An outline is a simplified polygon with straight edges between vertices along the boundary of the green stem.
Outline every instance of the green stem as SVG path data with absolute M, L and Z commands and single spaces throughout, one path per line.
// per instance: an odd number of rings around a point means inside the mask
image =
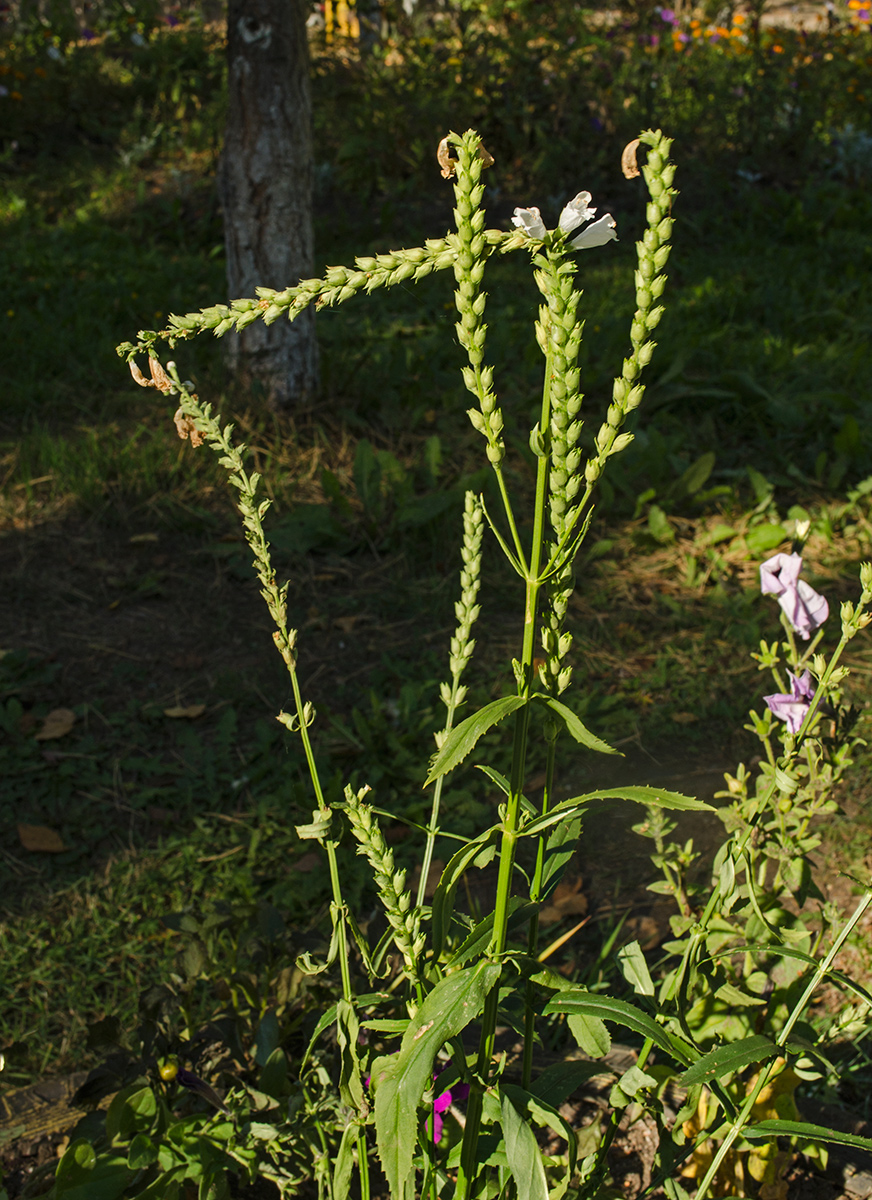
M 527 1090 L 531 1081 L 536 1012 L 534 1006 L 535 989 L 532 981 L 528 980 L 525 989 L 525 1022 L 522 1085 Z M 553 784 L 556 756 L 557 737 L 555 736 L 548 741 L 545 785 L 541 808 L 541 816 L 547 815 L 553 791 Z M 537 840 L 537 856 L 530 893 L 531 902 L 538 905 L 542 894 L 545 854 L 545 836 L 540 836 Z M 530 957 L 535 957 L 538 951 L 539 915 L 538 907 L 530 921 L 528 933 L 528 953 Z
M 515 718 L 510 788 L 502 834 L 490 956 L 498 959 L 505 950 L 509 909 L 525 768 L 530 706 L 528 702 L 516 711 Z M 482 1111 L 482 1081 L 486 1075 L 493 1053 L 499 997 L 498 984 L 488 996 L 484 1008 L 476 1071 L 478 1077 L 470 1093 L 455 1200 L 469 1200 L 477 1171 L 477 1153 Z M 532 690 L 538 595 L 542 583 L 539 577 L 542 555 L 549 458 L 543 454 L 538 461 L 530 566 L 526 584 L 521 667 L 521 695 L 528 699 Z M 540 429 L 548 429 L 550 424 L 551 357 L 546 357 Z
M 812 995 L 829 971 L 842 946 L 872 902 L 872 888 L 864 894 L 851 917 L 844 927 L 827 955 L 817 967 L 803 993 L 776 1039 L 776 1046 L 785 1047 L 794 1026 L 802 1015 Z M 703 1200 L 712 1184 L 724 1159 L 746 1125 L 759 1096 L 771 1077 L 775 1064 L 769 1063 L 760 1071 L 755 1085 L 746 1098 L 739 1113 L 730 1130 L 719 1147 L 696 1193 L 696 1200 Z

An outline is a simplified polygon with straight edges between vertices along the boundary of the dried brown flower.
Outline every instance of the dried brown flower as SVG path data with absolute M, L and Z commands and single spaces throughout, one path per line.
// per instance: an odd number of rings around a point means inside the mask
M 205 437 L 197 428 L 192 418 L 184 412 L 181 406 L 174 415 L 174 421 L 179 437 L 184 440 L 189 438 L 193 447 L 198 447 L 205 443 Z
M 630 179 L 640 176 L 640 170 L 637 164 L 636 152 L 640 143 L 638 138 L 627 144 L 623 151 L 621 159 L 621 167 L 625 178 Z

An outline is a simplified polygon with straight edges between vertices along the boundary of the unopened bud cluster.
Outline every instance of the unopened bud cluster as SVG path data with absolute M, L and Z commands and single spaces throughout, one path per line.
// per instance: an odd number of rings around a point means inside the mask
M 581 294 L 574 286 L 575 262 L 563 260 L 562 250 L 548 252 L 548 267 L 535 271 L 536 284 L 545 298 L 536 327 L 537 340 L 547 359 L 549 372 L 550 425 L 549 438 L 550 464 L 548 483 L 549 517 L 554 536 L 552 554 L 556 554 L 563 535 L 573 527 L 577 513 L 576 499 L 582 485 L 581 450 L 577 447 L 583 425 L 579 417 L 583 398 L 580 393 L 577 360 L 581 342 L 582 324 L 576 316 Z M 571 554 L 558 559 L 560 564 L 549 577 L 547 585 L 548 605 L 544 615 L 541 634 L 545 660 L 539 676 L 547 690 L 553 694 L 562 693 L 571 683 L 572 669 L 562 663 L 572 644 L 571 634 L 562 632 L 568 605 L 574 586 Z
M 649 147 L 647 161 L 641 170 L 649 192 L 649 200 L 646 211 L 647 227 L 642 239 L 636 244 L 638 265 L 635 273 L 636 309 L 631 328 L 631 354 L 624 361 L 621 375 L 614 380 L 612 401 L 605 420 L 595 438 L 596 453 L 586 463 L 585 474 L 589 488 L 600 478 L 607 458 L 623 450 L 632 440 L 632 434 L 620 432 L 625 419 L 641 402 L 645 387 L 637 382 L 643 369 L 651 360 L 656 345 L 648 336 L 660 322 L 664 309 L 655 303 L 662 295 L 667 278 L 663 273 L 670 251 L 669 241 L 672 230 L 671 205 L 677 193 L 672 186 L 676 167 L 667 159 L 673 142 L 658 131 L 645 131 L 639 140 Z
M 461 597 L 455 604 L 455 614 L 458 623 L 450 644 L 449 665 L 453 683 L 442 682 L 439 693 L 451 717 L 455 708 L 463 702 L 468 690 L 458 682 L 474 651 L 475 641 L 471 636 L 471 629 L 480 612 L 480 607 L 476 602 L 480 586 L 483 524 L 483 512 L 481 503 L 473 492 L 466 491 L 463 521 L 463 540 L 461 548 L 462 566 L 460 575 Z
M 486 260 L 493 247 L 493 241 L 484 230 L 485 214 L 481 206 L 485 186 L 480 181 L 484 162 L 479 152 L 480 138 L 471 130 L 462 136 L 450 135 L 448 140 L 457 150 L 457 168 L 454 181 L 455 204 L 454 215 L 457 231 L 451 239 L 456 249 L 454 268 L 456 283 L 455 302 L 459 317 L 455 327 L 460 344 L 466 351 L 469 363 L 463 370 L 464 385 L 477 400 L 479 408 L 467 410 L 471 423 L 487 440 L 487 458 L 493 466 L 499 466 L 506 454 L 502 436 L 504 421 L 493 390 L 493 369 L 483 365 L 485 340 L 487 327 L 483 319 L 487 296 L 481 289 Z
M 427 940 L 420 932 L 420 919 L 405 883 L 406 879 L 405 870 L 396 870 L 392 851 L 387 846 L 371 806 L 363 801 L 369 790 L 368 786 L 355 793 L 351 787 L 346 787 L 344 808 L 354 835 L 359 844 L 358 853 L 366 857 L 373 871 L 375 883 L 389 922 L 394 932 L 394 941 L 404 960 L 406 968 L 413 976 L 419 975 L 418 960 L 424 949 Z

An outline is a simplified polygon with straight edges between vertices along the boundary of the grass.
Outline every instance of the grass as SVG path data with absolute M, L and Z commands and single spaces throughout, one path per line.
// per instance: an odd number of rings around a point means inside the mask
M 0 1031 L 12 1082 L 88 1065 L 98 1051 L 87 1029 L 110 1014 L 132 1030 L 139 993 L 178 972 L 178 941 L 160 919 L 164 913 L 271 902 L 315 939 L 324 886 L 291 828 L 310 808 L 295 744 L 272 719 L 287 693 L 219 467 L 178 440 L 162 398 L 132 385 L 113 349 L 136 330 L 222 297 L 224 270 L 213 177 L 220 124 L 220 57 L 214 37 L 162 38 L 150 56 L 106 47 L 69 84 L 91 113 L 103 103 L 113 115 L 108 141 L 96 144 L 87 119 L 65 146 L 44 141 L 55 93 L 34 98 L 19 150 L 5 155 L 0 173 L 0 361 L 6 391 L 0 421 L 1 718 L 3 954 L 8 980 Z M 872 472 L 865 370 L 872 207 L 867 189 L 837 180 L 824 162 L 804 179 L 740 179 L 728 154 L 716 169 L 688 135 L 671 271 L 668 312 L 634 446 L 610 476 L 573 609 L 580 708 L 596 732 L 668 761 L 740 758 L 748 749 L 740 725 L 761 684 L 747 653 L 774 631 L 771 608 L 757 595 L 754 574 L 767 533 L 807 510 L 816 522 L 808 559 L 833 600 L 853 594 L 856 565 L 872 543 L 866 496 L 845 494 Z M 273 542 L 301 632 L 305 685 L 320 711 L 318 751 L 334 781 L 371 782 L 402 850 L 403 822 L 424 820 L 420 767 L 430 750 L 456 585 L 455 530 L 464 486 L 484 487 L 451 337 L 451 281 L 443 275 L 319 317 L 325 397 L 315 410 L 274 419 L 233 390 L 214 342 L 184 346 L 184 370 L 242 426 L 273 491 Z M 349 118 L 331 171 L 321 171 L 317 224 L 319 266 L 443 233 L 450 221 L 449 200 L 419 148 L 400 170 L 379 130 L 387 115 L 360 107 Z M 618 217 L 621 243 L 582 263 L 588 325 L 581 363 L 589 405 L 599 413 L 625 346 L 631 301 L 627 285 L 640 200 L 598 149 L 590 157 L 600 205 Z M 541 359 L 528 332 L 538 298 L 520 263 L 495 263 L 489 312 L 491 354 L 500 367 L 515 483 L 533 477 L 518 431 L 536 400 Z M 492 223 L 504 225 L 516 203 L 538 202 L 553 220 L 570 186 L 559 172 L 519 165 L 508 122 L 490 133 L 503 154 L 492 173 Z M 488 580 L 474 689 L 484 699 L 510 685 L 495 669 L 515 652 L 513 580 L 497 572 Z M 457 831 L 470 832 L 494 797 L 468 780 L 443 799 Z M 341 126 L 327 83 L 348 66 L 319 56 L 315 72 L 320 130 Z M 54 828 L 67 849 L 49 856 L 19 847 L 17 822 Z M 48 713 L 62 706 L 76 713 L 72 732 L 54 742 L 33 739 Z M 356 199 L 361 145 L 370 145 L 379 169 Z M 861 649 L 855 664 L 862 684 L 870 663 Z M 204 704 L 199 717 L 165 715 Z M 199 84 L 178 91 L 186 69 Z

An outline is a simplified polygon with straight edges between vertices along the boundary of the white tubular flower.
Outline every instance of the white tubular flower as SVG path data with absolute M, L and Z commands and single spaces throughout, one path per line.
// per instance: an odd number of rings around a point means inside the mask
M 607 244 L 610 240 L 618 240 L 615 232 L 616 222 L 610 213 L 605 215 L 582 231 L 579 235 L 569 243 L 574 249 L 583 249 L 595 247 Z
M 529 237 L 540 239 L 544 238 L 547 232 L 538 207 L 525 208 L 515 207 L 512 223 Z
M 597 208 L 590 206 L 591 193 L 584 191 L 577 194 L 562 210 L 559 221 L 559 229 L 565 234 L 569 233 L 580 225 L 589 220 L 595 215 Z

